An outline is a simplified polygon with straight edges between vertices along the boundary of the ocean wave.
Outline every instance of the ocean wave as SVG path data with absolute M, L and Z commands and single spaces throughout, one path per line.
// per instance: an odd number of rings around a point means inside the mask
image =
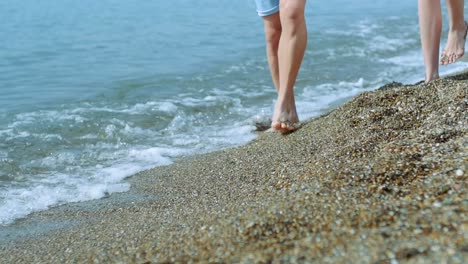
M 128 191 L 129 183 L 122 182 L 122 180 L 143 170 L 158 166 L 171 164 L 174 157 L 181 155 L 187 151 L 175 148 L 151 147 L 126 150 L 119 153 L 120 158 L 114 161 L 112 165 L 106 166 L 98 164 L 86 167 L 77 166 L 76 157 L 70 153 L 65 153 L 31 162 L 55 171 L 58 164 L 67 164 L 76 168 L 74 173 L 61 173 L 57 171 L 53 174 L 37 175 L 27 178 L 27 183 L 20 184 L 0 185 L 0 224 L 5 225 L 36 211 L 44 210 L 52 206 L 65 203 L 84 201 L 101 198 L 111 193 Z

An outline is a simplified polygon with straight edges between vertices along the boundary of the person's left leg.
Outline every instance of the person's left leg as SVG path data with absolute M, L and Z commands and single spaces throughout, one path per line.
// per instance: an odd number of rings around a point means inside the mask
M 304 16 L 306 0 L 280 0 L 280 18 L 282 30 L 278 50 L 279 82 L 278 97 L 273 115 L 272 128 L 284 133 L 290 132 L 296 129 L 299 121 L 296 109 L 294 93 L 294 87 L 296 80 L 304 55 L 307 43 L 307 30 Z
M 272 80 L 278 93 L 279 90 L 279 72 L 278 53 L 279 43 L 281 35 L 282 30 L 281 26 L 279 13 L 276 13 L 263 17 L 265 36 L 267 57 Z
M 447 65 L 453 63 L 464 55 L 465 42 L 466 38 L 467 26 L 464 20 L 464 0 L 446 0 L 446 3 L 450 19 L 450 26 L 448 36 L 447 43 L 442 54 L 440 62 L 443 65 Z
M 440 0 L 418 0 L 418 10 L 421 41 L 425 67 L 425 81 L 428 82 L 439 78 L 439 60 L 440 38 L 442 26 L 442 18 Z

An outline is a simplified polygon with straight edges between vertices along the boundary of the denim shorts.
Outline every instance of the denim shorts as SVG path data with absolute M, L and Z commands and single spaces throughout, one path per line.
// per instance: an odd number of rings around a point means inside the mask
M 255 0 L 255 1 L 257 8 L 257 12 L 259 16 L 268 16 L 273 14 L 279 12 L 279 1 L 281 0 Z

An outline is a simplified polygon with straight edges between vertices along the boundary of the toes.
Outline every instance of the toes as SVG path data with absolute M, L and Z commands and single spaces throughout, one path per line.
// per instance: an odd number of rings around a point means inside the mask
M 453 54 L 452 58 L 451 59 L 451 63 L 453 63 L 457 61 L 459 57 L 458 56 L 457 54 Z
M 448 61 L 447 65 L 448 64 L 451 64 L 456 62 L 459 58 L 460 58 L 462 57 L 458 54 L 454 53 L 452 53 L 449 58 Z
M 297 130 L 301 127 L 301 125 L 298 121 L 298 123 L 285 122 L 287 123 L 283 123 L 282 126 L 281 132 L 284 134 L 293 132 Z
M 283 112 L 285 113 L 281 113 L 278 119 L 272 123 L 272 128 L 279 132 L 283 134 L 288 134 L 298 129 L 295 127 L 296 123 L 292 122 L 290 119 L 290 118 L 287 113 Z
M 441 65 L 447 65 L 451 64 L 455 62 L 460 58 L 463 57 L 458 54 L 453 53 L 449 54 L 444 53 L 441 57 L 440 62 Z
M 287 132 L 293 129 L 293 127 L 287 122 L 273 122 L 272 124 L 272 128 L 281 132 Z
M 445 65 L 447 64 L 447 60 L 448 58 L 445 52 L 446 51 L 444 51 L 441 56 L 440 60 L 440 64 Z
M 448 56 L 447 64 L 449 64 L 453 63 L 454 54 L 452 54 L 454 53 L 450 54 L 449 58 Z
M 275 121 L 277 122 L 273 122 L 271 126 L 271 129 L 279 132 L 283 134 L 286 134 L 295 130 L 295 129 L 292 124 L 289 123 L 291 122 L 281 122 Z
M 283 125 L 279 122 L 275 121 L 276 122 L 273 122 L 271 126 L 273 129 L 280 130 L 282 126 Z

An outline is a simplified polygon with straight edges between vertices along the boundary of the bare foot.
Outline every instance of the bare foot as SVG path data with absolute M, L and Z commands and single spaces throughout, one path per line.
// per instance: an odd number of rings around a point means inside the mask
M 453 30 L 449 31 L 447 43 L 445 48 L 442 53 L 440 63 L 444 65 L 452 64 L 463 56 L 465 51 L 465 43 L 467 34 L 468 26 L 467 22 L 465 20 L 464 29 L 462 30 Z
M 288 103 L 282 103 L 279 99 L 276 104 L 274 113 L 273 117 L 273 121 L 271 125 L 271 128 L 284 134 L 290 133 L 300 128 L 300 125 L 295 106 L 294 99 L 293 99 Z

